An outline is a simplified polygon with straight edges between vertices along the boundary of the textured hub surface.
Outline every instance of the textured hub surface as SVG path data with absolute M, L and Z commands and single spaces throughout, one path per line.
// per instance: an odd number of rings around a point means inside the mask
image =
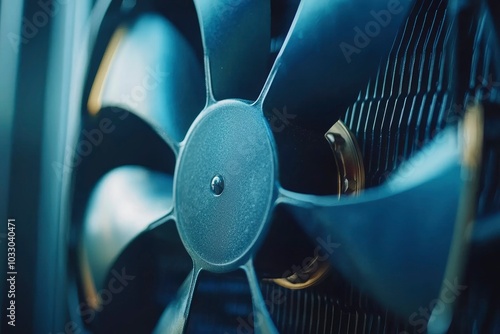
M 273 200 L 277 165 L 273 139 L 262 113 L 243 102 L 229 100 L 217 103 L 202 113 L 191 128 L 181 150 L 175 178 L 175 198 L 178 228 L 182 239 L 189 253 L 203 268 L 213 271 L 227 271 L 235 269 L 246 261 L 256 243 L 261 239 L 268 219 L 269 210 Z

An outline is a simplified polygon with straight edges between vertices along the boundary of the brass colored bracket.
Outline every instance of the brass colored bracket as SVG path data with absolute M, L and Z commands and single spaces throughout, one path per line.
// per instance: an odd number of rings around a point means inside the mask
M 325 135 L 325 137 L 329 143 L 333 152 L 338 172 L 338 192 L 339 196 L 344 195 L 359 194 L 365 186 L 365 175 L 362 155 L 358 145 L 356 139 L 352 133 L 340 119 L 337 123 L 335 123 Z

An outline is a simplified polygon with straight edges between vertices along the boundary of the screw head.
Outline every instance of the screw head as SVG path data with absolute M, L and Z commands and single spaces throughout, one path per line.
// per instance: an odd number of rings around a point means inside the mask
M 224 180 L 222 176 L 218 174 L 212 178 L 210 185 L 211 189 L 215 196 L 220 196 L 222 193 L 224 189 Z

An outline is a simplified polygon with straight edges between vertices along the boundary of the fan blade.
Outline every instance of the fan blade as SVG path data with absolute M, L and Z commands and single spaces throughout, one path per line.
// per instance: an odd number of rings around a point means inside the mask
M 141 167 L 133 166 L 125 166 L 113 170 L 104 176 L 96 186 L 91 196 L 84 220 L 83 243 L 83 248 L 89 264 L 91 274 L 98 290 L 100 288 L 111 266 L 128 243 L 144 231 L 149 225 L 162 217 L 167 217 L 163 221 L 168 218 L 169 213 L 172 209 L 172 180 L 170 176 L 155 172 L 149 171 Z
M 97 333 L 150 333 L 155 327 L 166 306 L 174 299 L 179 288 L 192 268 L 192 261 L 189 255 L 185 250 L 177 231 L 172 212 L 170 212 L 150 225 L 127 245 L 114 262 L 108 273 L 102 290 L 97 290 L 90 285 L 84 284 L 87 305 L 95 312 L 95 322 L 92 322 L 92 328 Z M 113 294 L 112 302 L 102 292 L 110 290 Z M 122 279 L 127 276 L 127 280 L 121 288 L 116 281 Z M 141 305 L 141 308 L 131 308 L 130 305 Z M 91 317 L 84 320 L 91 321 Z
M 203 0 L 194 0 L 200 22 L 204 47 L 208 101 L 236 98 L 255 100 L 258 95 L 267 75 L 268 58 L 270 49 L 270 0 L 242 0 L 232 3 L 226 0 L 207 1 Z
M 170 22 L 157 15 L 149 14 L 141 17 L 129 27 L 118 29 L 111 41 L 101 63 L 89 100 L 89 111 L 96 114 L 102 107 L 111 106 L 117 106 L 135 113 L 144 119 L 165 136 L 169 137 L 171 142 L 180 142 L 193 121 L 204 106 L 204 82 L 202 69 L 191 47 L 177 29 Z
M 262 293 L 260 289 L 259 284 L 252 261 L 249 261 L 243 268 L 247 275 L 249 283 L 252 296 L 253 308 L 254 329 L 255 333 L 262 334 L 267 334 L 278 333 L 278 332 L 272 320 L 263 297 Z
M 182 285 L 179 290 L 176 299 L 172 302 L 169 305 L 162 315 L 154 331 L 154 334 L 169 334 L 174 333 L 179 334 L 184 332 L 187 322 L 190 308 L 196 284 L 200 271 L 194 268 Z
M 325 197 L 305 195 L 282 190 L 278 202 L 287 207 L 295 216 L 301 225 L 319 244 L 318 252 L 323 260 L 330 260 L 345 277 L 373 295 L 385 306 L 406 317 L 439 296 L 439 291 L 443 281 L 456 221 L 460 194 L 463 184 L 460 157 L 455 129 L 446 131 L 433 143 L 408 162 L 391 180 L 381 187 L 368 190 L 361 196 L 354 198 Z
M 370 77 L 376 73 L 381 60 L 388 55 L 397 32 L 412 6 L 414 1 L 359 0 L 353 1 L 331 0 L 303 0 L 300 4 L 294 20 L 265 85 L 259 101 L 263 102 L 265 112 L 276 108 L 280 110 L 286 106 L 287 113 L 295 116 L 306 115 L 310 117 L 318 117 L 318 112 L 323 111 L 328 115 L 330 124 L 335 123 L 344 113 L 348 105 L 354 101 L 361 89 L 365 87 Z

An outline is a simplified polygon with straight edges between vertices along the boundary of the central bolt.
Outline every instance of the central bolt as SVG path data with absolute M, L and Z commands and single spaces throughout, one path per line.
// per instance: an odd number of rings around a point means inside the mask
M 211 189 L 215 196 L 220 196 L 224 189 L 224 180 L 222 176 L 220 175 L 216 175 L 212 178 L 211 182 L 210 187 L 211 185 Z

